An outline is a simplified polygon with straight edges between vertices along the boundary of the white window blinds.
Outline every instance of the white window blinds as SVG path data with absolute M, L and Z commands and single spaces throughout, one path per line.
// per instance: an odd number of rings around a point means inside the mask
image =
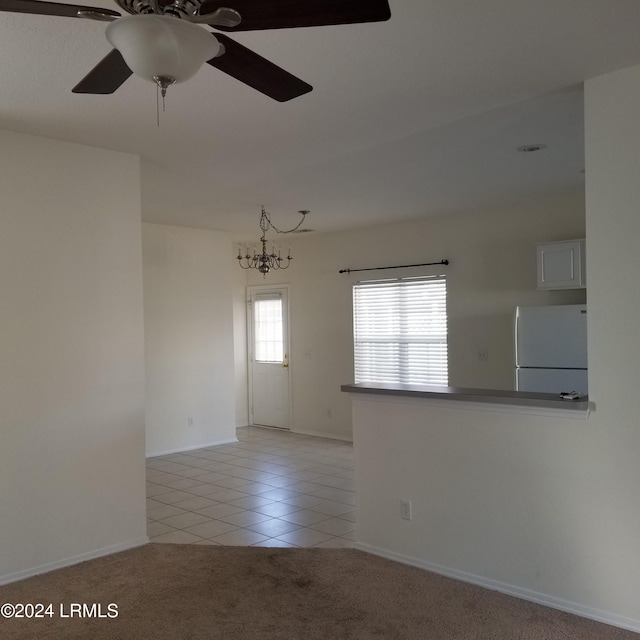
M 353 289 L 354 317 L 354 348 L 355 382 L 367 382 L 440 385 L 448 385 L 447 321 L 446 304 L 446 281 L 444 276 L 436 276 L 393 280 L 356 282 Z

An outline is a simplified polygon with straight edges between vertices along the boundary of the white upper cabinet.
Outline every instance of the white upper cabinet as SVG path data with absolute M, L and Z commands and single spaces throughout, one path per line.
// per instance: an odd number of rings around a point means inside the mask
M 585 255 L 585 239 L 573 240 L 541 244 L 537 246 L 537 289 L 563 289 L 586 288 Z

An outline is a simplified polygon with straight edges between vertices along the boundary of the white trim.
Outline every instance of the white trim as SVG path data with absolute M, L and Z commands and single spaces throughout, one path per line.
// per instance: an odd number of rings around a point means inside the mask
M 204 443 L 186 448 L 181 448 L 163 451 L 164 452 L 158 452 L 146 453 L 146 459 L 157 457 L 174 454 L 175 453 L 182 453 L 215 446 L 219 446 L 227 444 L 233 444 L 238 442 L 237 438 L 220 440 L 208 443 Z
M 248 424 L 247 427 L 271 430 L 275 430 L 275 431 L 288 433 L 292 431 L 288 428 L 271 426 L 269 425 L 253 424 Z
M 552 596 L 462 571 L 390 551 L 361 542 L 356 542 L 354 546 L 358 550 L 398 562 L 419 568 L 441 575 L 529 601 L 617 627 L 640 633 L 640 620 L 630 618 L 576 603 Z
M 301 435 L 305 435 L 324 438 L 337 440 L 344 441 L 351 443 L 353 442 L 353 438 L 336 434 L 329 434 L 325 432 L 322 432 L 310 430 L 293 430 L 292 428 L 291 432 L 297 434 Z
M 5 575 L 0 577 L 0 586 L 66 567 L 90 560 L 135 548 L 149 543 L 149 537 L 145 537 L 130 541 L 113 545 L 60 560 L 41 565 L 25 570 Z

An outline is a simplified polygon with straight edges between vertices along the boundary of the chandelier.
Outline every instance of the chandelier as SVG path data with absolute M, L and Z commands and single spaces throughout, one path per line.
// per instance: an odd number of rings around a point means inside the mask
M 284 269 L 288 268 L 292 259 L 290 247 L 286 257 L 282 257 L 280 248 L 272 244 L 270 254 L 267 247 L 266 233 L 270 227 L 280 234 L 287 234 L 298 230 L 303 223 L 309 210 L 299 210 L 302 218 L 296 226 L 288 230 L 282 230 L 277 228 L 271 221 L 270 214 L 266 212 L 263 205 L 261 213 L 259 224 L 262 234 L 260 239 L 261 245 L 261 251 L 259 252 L 254 248 L 248 246 L 244 249 L 245 255 L 243 255 L 243 249 L 242 245 L 239 247 L 237 259 L 241 268 L 245 269 L 256 269 L 265 276 L 272 270 Z

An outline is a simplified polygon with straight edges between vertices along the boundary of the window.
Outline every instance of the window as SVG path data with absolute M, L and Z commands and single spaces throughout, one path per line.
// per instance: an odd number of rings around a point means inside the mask
M 257 362 L 283 362 L 284 358 L 283 306 L 281 297 L 278 293 L 269 295 L 259 295 L 255 296 L 253 313 L 254 321 L 254 357 Z
M 355 382 L 401 383 L 405 384 L 448 385 L 447 323 L 446 304 L 446 281 L 444 276 L 435 276 L 394 280 L 356 282 L 353 289 L 354 317 L 354 348 Z

